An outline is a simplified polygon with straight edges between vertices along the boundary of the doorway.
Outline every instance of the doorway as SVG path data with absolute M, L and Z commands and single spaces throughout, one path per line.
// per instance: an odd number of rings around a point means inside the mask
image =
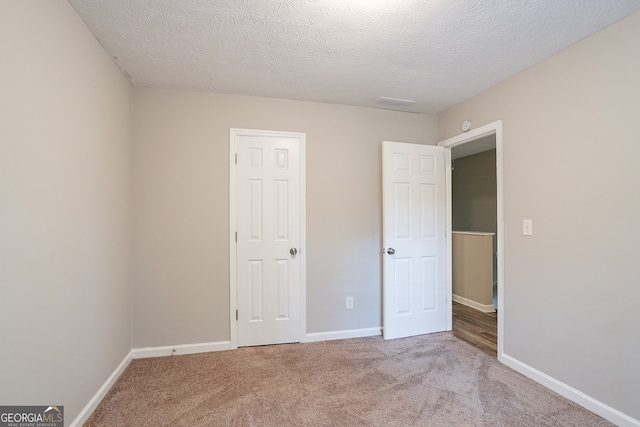
M 495 281 L 496 295 L 495 307 L 497 311 L 497 356 L 500 361 L 503 353 L 504 308 L 503 230 L 502 163 L 503 152 L 502 129 L 502 121 L 497 121 L 452 138 L 442 141 L 438 145 L 446 148 L 448 157 L 455 168 L 455 157 L 477 154 L 495 148 L 495 189 L 496 198 L 495 203 L 496 217 L 495 240 L 495 255 L 495 268 L 493 268 L 493 260 L 489 261 L 492 265 L 489 269 L 492 273 L 487 280 Z M 492 323 L 493 319 L 483 317 L 481 311 L 471 312 L 454 302 L 453 310 L 458 312 L 457 321 L 463 320 L 467 326 L 471 325 L 470 329 L 477 328 L 478 333 L 491 334 L 484 328 Z M 453 217 L 452 213 L 453 205 L 452 185 L 449 185 L 448 206 L 449 217 L 447 230 L 449 241 L 453 242 Z M 452 273 L 448 278 L 451 282 L 453 274 L 453 253 L 450 253 L 448 270 Z M 485 300 L 483 304 L 479 304 L 473 309 L 481 309 L 490 307 Z M 452 183 L 452 171 L 448 171 L 448 182 Z M 453 283 L 449 284 L 453 290 Z
M 305 237 L 305 135 L 300 133 L 231 129 L 230 144 L 230 317 L 231 347 L 301 342 L 305 329 L 305 259 L 306 254 Z

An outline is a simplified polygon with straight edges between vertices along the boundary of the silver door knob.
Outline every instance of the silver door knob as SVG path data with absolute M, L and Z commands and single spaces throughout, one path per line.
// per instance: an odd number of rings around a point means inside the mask
M 297 253 L 298 252 L 296 248 L 291 248 L 290 250 L 290 254 L 295 256 Z
M 390 247 L 390 248 L 387 249 L 387 253 L 390 255 L 396 254 L 395 253 L 395 249 Z

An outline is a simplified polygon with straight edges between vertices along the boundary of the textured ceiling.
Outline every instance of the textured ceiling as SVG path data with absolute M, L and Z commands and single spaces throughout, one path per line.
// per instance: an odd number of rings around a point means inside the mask
M 633 0 L 68 0 L 124 73 L 134 85 L 286 98 L 431 113 L 439 113 L 640 9 L 640 1 Z M 414 104 L 403 106 L 375 103 L 379 97 L 414 100 Z

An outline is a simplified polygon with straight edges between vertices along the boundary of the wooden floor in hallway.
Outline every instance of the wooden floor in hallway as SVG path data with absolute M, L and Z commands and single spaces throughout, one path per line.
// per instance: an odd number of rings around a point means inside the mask
M 453 334 L 457 337 L 471 344 L 482 351 L 494 357 L 497 357 L 497 313 L 484 313 L 475 309 L 453 301 L 452 309 L 453 313 Z

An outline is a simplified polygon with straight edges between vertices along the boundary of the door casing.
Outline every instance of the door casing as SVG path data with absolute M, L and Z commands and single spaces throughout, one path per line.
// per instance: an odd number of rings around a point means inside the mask
M 237 222 L 237 191 L 236 168 L 237 138 L 244 136 L 255 136 L 289 138 L 294 138 L 300 140 L 300 244 L 297 256 L 301 271 L 300 278 L 300 313 L 301 331 L 300 342 L 303 342 L 306 335 L 306 178 L 306 133 L 231 128 L 229 142 L 229 246 L 230 268 L 229 297 L 230 349 L 238 349 L 238 331 L 236 317 L 236 310 L 238 309 L 237 292 L 237 244 L 236 240 Z
M 497 285 L 498 296 L 497 357 L 501 362 L 504 355 L 504 238 L 504 215 L 503 192 L 503 141 L 502 120 L 496 121 L 442 141 L 436 144 L 447 149 L 445 153 L 447 164 L 451 164 L 451 148 L 475 141 L 489 135 L 495 134 L 496 142 L 496 173 L 497 195 Z M 447 169 L 447 241 L 452 242 L 452 185 L 451 168 Z M 449 244 L 447 259 L 448 264 L 447 269 L 449 273 L 448 278 L 448 287 L 450 295 L 452 290 L 451 276 L 452 268 L 452 248 Z M 448 320 L 452 322 L 451 315 Z

